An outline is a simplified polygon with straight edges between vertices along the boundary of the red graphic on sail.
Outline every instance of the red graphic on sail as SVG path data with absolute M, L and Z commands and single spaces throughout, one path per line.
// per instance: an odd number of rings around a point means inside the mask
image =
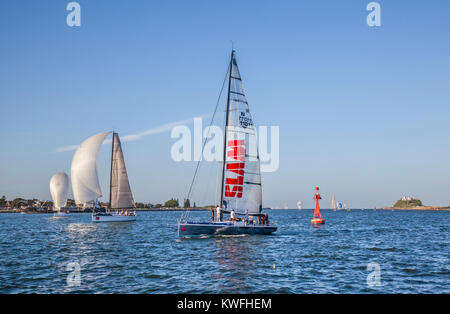
M 245 144 L 245 140 L 229 140 L 227 143 L 227 154 L 228 160 L 226 166 L 225 193 L 225 197 L 234 198 L 242 198 L 244 173 L 245 165 L 245 157 L 246 151 Z

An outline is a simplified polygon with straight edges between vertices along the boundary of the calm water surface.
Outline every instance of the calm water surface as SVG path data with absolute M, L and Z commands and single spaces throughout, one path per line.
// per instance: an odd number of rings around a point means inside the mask
M 268 212 L 272 221 L 277 221 L 280 227 L 276 235 L 268 236 L 246 236 L 186 239 L 178 240 L 176 222 L 180 212 L 141 212 L 136 223 L 91 224 L 89 214 L 74 214 L 67 218 L 54 219 L 52 215 L 0 214 L 0 293 L 251 293 L 450 293 L 449 241 L 450 212 L 361 210 L 345 211 L 322 211 L 327 224 L 318 228 L 311 227 L 312 210 L 281 210 Z M 367 283 L 367 265 L 372 262 L 380 264 L 381 286 L 369 287 Z M 70 262 L 80 265 L 80 286 L 69 286 L 67 279 L 71 272 L 67 267 Z M 190 216 L 209 219 L 209 212 L 193 212 Z

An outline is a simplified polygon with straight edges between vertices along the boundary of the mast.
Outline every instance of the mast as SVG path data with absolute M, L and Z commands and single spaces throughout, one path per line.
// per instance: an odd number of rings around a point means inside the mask
M 109 202 L 109 210 L 111 210 L 111 206 L 112 188 L 112 177 L 113 167 L 114 149 L 114 143 L 115 133 L 113 130 L 112 144 L 111 155 L 111 159 L 110 176 L 110 185 Z
M 224 132 L 225 130 L 224 138 L 223 159 L 222 175 L 221 190 L 220 207 L 224 206 L 223 205 L 224 185 L 225 166 L 226 162 L 227 132 L 229 117 L 230 95 L 232 73 L 234 54 L 235 52 L 233 48 L 231 55 L 229 74 L 228 87 L 227 99 L 226 114 L 226 118 Z

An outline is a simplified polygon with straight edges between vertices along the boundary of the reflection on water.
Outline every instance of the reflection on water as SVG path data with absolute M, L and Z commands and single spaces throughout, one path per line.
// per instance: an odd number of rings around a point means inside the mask
M 243 238 L 247 238 L 249 236 L 222 236 L 214 239 L 214 244 L 216 248 L 215 252 L 215 260 L 219 266 L 219 271 L 214 274 L 213 278 L 223 283 L 221 286 L 221 290 L 230 289 L 234 291 L 238 291 L 245 284 L 246 278 L 252 274 L 251 270 L 255 263 L 254 259 L 250 258 L 253 254 L 252 248 L 248 241 L 242 241 Z
M 450 275 L 448 242 L 450 221 L 448 212 L 353 211 L 349 212 L 323 211 L 327 224 L 314 228 L 310 223 L 312 211 L 285 210 L 271 212 L 269 216 L 278 221 L 279 231 L 273 236 L 225 236 L 178 240 L 176 223 L 179 213 L 165 212 L 141 213 L 135 223 L 92 224 L 90 214 L 72 214 L 62 219 L 54 219 L 53 215 L 34 215 L 2 214 L 0 221 L 0 293 L 190 293 L 373 293 L 449 293 L 448 280 Z M 379 263 L 381 271 L 381 287 L 367 287 L 367 264 Z M 68 285 L 69 265 L 79 265 L 80 275 L 79 285 Z M 195 212 L 196 218 L 208 219 L 209 212 Z

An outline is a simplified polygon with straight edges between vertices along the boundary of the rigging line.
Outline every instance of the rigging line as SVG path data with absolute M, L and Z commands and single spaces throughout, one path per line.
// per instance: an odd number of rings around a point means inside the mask
M 209 126 L 208 129 L 207 137 L 205 139 L 203 143 L 202 148 L 200 159 L 197 163 L 196 170 L 195 168 L 194 176 L 191 182 L 189 190 L 187 197 L 187 199 L 189 199 L 191 195 L 192 188 L 194 184 L 198 171 L 200 163 L 201 162 L 205 146 L 210 134 L 212 124 L 214 120 L 220 101 L 223 91 L 230 69 L 231 65 L 229 66 L 228 66 L 219 95 L 217 100 L 214 112 Z

